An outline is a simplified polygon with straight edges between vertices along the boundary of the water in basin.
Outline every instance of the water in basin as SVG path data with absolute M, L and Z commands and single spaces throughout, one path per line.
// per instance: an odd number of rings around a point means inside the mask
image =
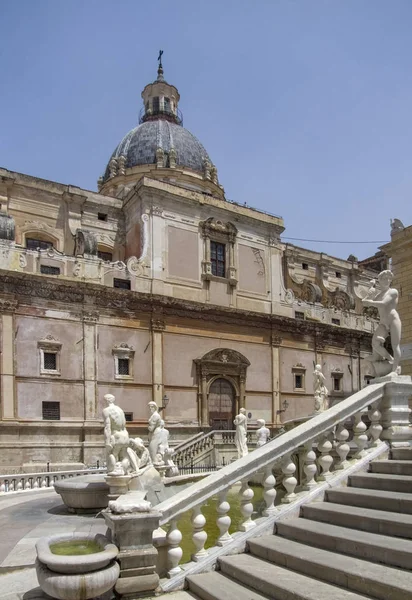
M 53 554 L 70 556 L 71 555 L 85 555 L 97 553 L 103 551 L 103 549 L 99 544 L 94 541 L 86 540 L 71 540 L 67 541 L 57 542 L 50 545 L 50 550 Z

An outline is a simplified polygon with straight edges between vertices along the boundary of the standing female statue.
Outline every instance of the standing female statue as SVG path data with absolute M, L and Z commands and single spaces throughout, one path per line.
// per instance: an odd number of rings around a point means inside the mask
M 238 454 L 238 458 L 242 458 L 248 454 L 247 439 L 247 423 L 246 408 L 240 408 L 239 414 L 235 417 L 234 424 L 236 428 L 235 439 L 235 444 Z

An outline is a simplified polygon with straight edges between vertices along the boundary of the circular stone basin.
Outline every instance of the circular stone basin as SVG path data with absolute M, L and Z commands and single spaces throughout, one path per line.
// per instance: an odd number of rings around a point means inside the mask
M 70 534 L 57 534 L 49 537 L 41 538 L 36 544 L 36 550 L 39 561 L 45 565 L 52 571 L 60 573 L 84 573 L 98 570 L 107 566 L 111 561 L 115 559 L 118 553 L 117 547 L 113 544 L 104 536 L 100 534 L 94 535 L 90 535 L 83 533 L 72 533 Z M 90 543 L 99 549 L 97 552 L 75 554 L 67 553 L 69 549 L 75 548 L 76 544 L 85 547 L 89 546 Z M 53 552 L 53 547 L 66 548 L 66 554 L 57 554 Z
M 108 506 L 108 501 L 109 487 L 105 480 L 105 474 L 91 474 L 89 475 L 78 476 L 54 482 L 54 487 L 55 491 L 60 494 L 64 503 L 70 512 L 77 512 L 81 513 L 88 512 L 96 512 Z
M 37 556 L 36 563 L 36 573 L 41 589 L 50 596 L 59 600 L 88 600 L 100 596 L 113 588 L 119 576 L 120 568 L 115 559 L 118 553 L 117 547 L 101 534 L 93 535 L 78 533 L 72 534 L 59 534 L 45 538 L 41 538 L 36 545 Z M 53 553 L 57 549 L 64 553 L 60 554 Z M 71 554 L 77 549 L 81 553 Z

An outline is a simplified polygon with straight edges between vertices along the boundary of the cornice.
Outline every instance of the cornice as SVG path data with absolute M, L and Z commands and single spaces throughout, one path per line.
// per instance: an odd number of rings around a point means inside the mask
M 260 313 L 238 309 L 223 307 L 158 295 L 123 290 L 82 282 L 59 281 L 40 276 L 0 271 L 4 294 L 12 294 L 19 299 L 19 305 L 36 305 L 36 300 L 62 303 L 67 308 L 68 302 L 78 311 L 80 306 L 84 311 L 91 310 L 95 318 L 100 312 L 114 311 L 118 316 L 123 314 L 129 318 L 135 313 L 146 313 L 149 318 L 154 318 L 160 311 L 162 319 L 172 316 L 218 323 L 237 325 L 268 329 L 280 336 L 286 333 L 302 336 L 316 337 L 331 345 L 345 345 L 351 340 L 369 344 L 371 337 L 369 333 L 317 322 L 302 321 L 280 315 Z

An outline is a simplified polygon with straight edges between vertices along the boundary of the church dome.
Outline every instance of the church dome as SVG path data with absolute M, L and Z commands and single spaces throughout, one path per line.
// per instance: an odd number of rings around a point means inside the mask
M 128 169 L 140 165 L 158 164 L 158 148 L 163 149 L 163 167 L 170 167 L 170 150 L 174 149 L 176 166 L 189 168 L 196 171 L 203 172 L 207 161 L 211 163 L 208 153 L 196 137 L 181 125 L 162 118 L 144 121 L 125 135 L 113 153 L 107 166 L 104 176 L 105 182 L 110 176 L 110 161 L 124 157 L 124 168 Z
M 161 61 L 162 50 L 159 55 L 159 65 L 157 79 L 145 86 L 142 92 L 143 106 L 140 114 L 139 125 L 126 134 L 111 156 L 103 176 L 99 180 L 98 184 L 99 192 L 107 183 L 108 187 L 119 176 L 128 176 L 128 171 L 138 166 L 146 166 L 159 168 L 182 169 L 186 171 L 185 176 L 190 175 L 190 170 L 197 179 L 208 181 L 218 186 L 217 171 L 204 147 L 194 135 L 183 127 L 183 118 L 178 106 L 180 96 L 176 87 L 166 82 L 163 75 L 163 69 Z

